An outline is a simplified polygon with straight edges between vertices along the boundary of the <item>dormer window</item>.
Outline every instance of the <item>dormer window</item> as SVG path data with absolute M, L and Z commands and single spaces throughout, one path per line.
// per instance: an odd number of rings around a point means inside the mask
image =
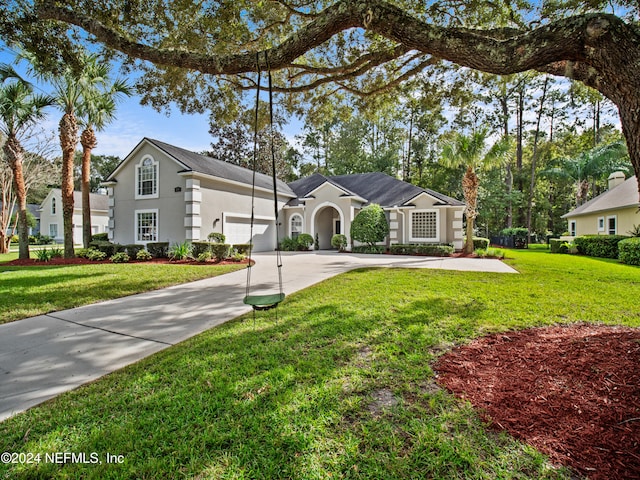
M 158 163 L 152 157 L 147 155 L 141 161 L 136 167 L 136 198 L 158 198 Z

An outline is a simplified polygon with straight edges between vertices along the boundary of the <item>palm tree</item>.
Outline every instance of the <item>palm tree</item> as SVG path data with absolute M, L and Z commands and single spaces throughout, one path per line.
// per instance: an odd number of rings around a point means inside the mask
M 29 259 L 29 247 L 27 209 L 26 190 L 23 169 L 23 161 L 25 152 L 19 137 L 31 126 L 45 117 L 44 110 L 47 106 L 53 105 L 54 99 L 48 95 L 34 94 L 31 85 L 21 80 L 0 86 L 0 129 L 6 138 L 3 148 L 3 152 L 12 170 L 14 187 L 16 193 L 18 212 L 19 259 Z
M 102 78 L 101 86 L 94 83 L 94 87 L 100 86 L 101 88 L 90 88 L 83 92 L 82 99 L 79 109 L 80 122 L 84 128 L 80 137 L 80 142 L 83 148 L 82 157 L 82 201 L 83 223 L 83 246 L 88 249 L 91 238 L 90 176 L 91 152 L 97 145 L 96 131 L 101 131 L 107 125 L 115 119 L 115 114 L 117 101 L 123 96 L 129 96 L 133 93 L 131 88 L 124 80 L 116 79 L 111 85 L 109 79 L 110 66 L 104 62 L 98 62 L 96 57 L 91 57 L 92 63 L 86 67 L 92 69 L 94 78 Z
M 465 200 L 466 232 L 466 241 L 463 249 L 464 253 L 474 253 L 473 236 L 475 219 L 478 215 L 477 208 L 477 200 L 480 181 L 476 171 L 502 163 L 506 155 L 510 151 L 510 146 L 507 140 L 503 140 L 493 145 L 489 150 L 486 146 L 486 142 L 488 135 L 488 129 L 481 129 L 469 135 L 458 133 L 454 134 L 453 139 L 444 143 L 441 154 L 443 162 L 448 167 L 462 167 L 466 169 L 462 181 L 463 196 Z
M 570 158 L 562 158 L 556 159 L 557 166 L 543 171 L 540 175 L 552 178 L 558 178 L 570 180 L 575 184 L 575 198 L 576 206 L 583 204 L 587 199 L 590 181 L 594 181 L 608 175 L 614 171 L 619 170 L 628 171 L 630 166 L 626 144 L 622 139 L 608 144 L 595 147 Z
M 52 84 L 56 105 L 64 113 L 59 123 L 59 136 L 62 153 L 61 186 L 65 259 L 75 257 L 73 236 L 74 186 L 74 164 L 75 152 L 79 139 L 79 132 L 77 112 L 80 108 L 85 95 L 91 96 L 98 89 L 105 84 L 106 78 L 101 75 L 101 70 L 94 67 L 98 63 L 96 55 L 85 53 L 78 58 L 78 67 L 74 68 L 67 66 L 57 75 L 40 71 L 38 75 Z M 36 72 L 38 72 L 39 65 L 31 58 L 25 57 L 31 61 Z

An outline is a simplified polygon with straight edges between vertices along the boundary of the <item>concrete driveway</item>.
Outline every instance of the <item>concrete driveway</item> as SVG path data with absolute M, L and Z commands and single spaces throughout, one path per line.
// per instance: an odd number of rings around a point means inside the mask
M 225 275 L 100 303 L 25 319 L 0 326 L 0 421 L 58 395 L 182 341 L 251 310 L 241 302 L 245 294 L 246 269 Z M 285 293 L 290 294 L 348 270 L 363 267 L 427 268 L 502 273 L 518 273 L 498 260 L 483 259 L 418 257 L 378 255 L 342 254 L 331 252 L 306 252 L 302 253 L 283 253 L 283 276 Z M 271 293 L 278 282 L 274 253 L 254 254 L 256 264 L 252 270 L 252 294 Z

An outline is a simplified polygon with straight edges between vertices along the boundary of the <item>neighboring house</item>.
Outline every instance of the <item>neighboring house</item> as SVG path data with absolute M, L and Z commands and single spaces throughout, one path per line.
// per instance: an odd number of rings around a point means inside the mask
M 37 235 L 40 231 L 40 205 L 34 204 L 27 204 L 27 208 L 29 212 L 33 215 L 36 220 L 36 223 L 34 227 L 29 227 L 29 235 Z M 6 230 L 6 234 L 13 234 L 13 222 L 10 223 Z M 15 213 L 15 209 L 10 213 L 10 219 Z M 0 202 L 0 209 L 2 206 L 2 202 Z M 17 235 L 17 228 L 16 233 Z
M 64 240 L 62 204 L 62 196 L 60 188 L 53 188 L 47 195 L 40 206 L 40 231 L 42 235 L 46 235 L 51 237 L 58 243 L 63 243 Z M 92 234 L 107 232 L 108 222 L 108 196 L 101 194 L 91 193 L 90 196 Z M 82 219 L 82 197 L 81 192 L 75 191 L 74 196 L 73 231 L 73 244 L 83 244 Z
M 602 235 L 613 234 L 624 235 L 636 225 L 640 224 L 638 186 L 635 175 L 626 180 L 623 172 L 615 172 L 609 176 L 608 190 L 602 194 L 585 203 L 563 216 L 568 222 L 568 230 L 571 237 L 586 235 Z
M 205 240 L 210 232 L 224 233 L 228 244 L 249 244 L 253 171 L 145 137 L 109 176 L 104 183 L 109 193 L 109 236 L 112 241 L 122 244 Z M 307 233 L 318 237 L 320 249 L 329 249 L 332 235 L 339 233 L 349 236 L 351 223 L 361 208 L 371 203 L 378 203 L 386 210 L 390 226 L 389 243 L 453 243 L 456 248 L 462 248 L 464 203 L 450 197 L 400 181 L 382 173 L 329 177 L 318 174 L 288 184 L 276 181 L 277 205 L 274 205 L 271 176 L 256 174 L 253 242 L 255 251 L 266 251 L 275 249 L 275 207 L 278 212 L 280 238 Z

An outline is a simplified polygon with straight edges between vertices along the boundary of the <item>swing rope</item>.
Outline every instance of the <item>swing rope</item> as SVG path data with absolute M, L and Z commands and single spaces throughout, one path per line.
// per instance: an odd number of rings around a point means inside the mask
M 259 53 L 256 54 L 257 78 L 257 88 L 254 119 L 254 140 L 252 164 L 252 184 L 249 253 L 249 263 L 247 269 L 247 278 L 245 296 L 243 303 L 252 306 L 253 310 L 268 310 L 276 307 L 286 297 L 283 291 L 282 268 L 282 261 L 280 247 L 278 220 L 279 216 L 277 198 L 275 146 L 273 136 L 273 99 L 272 78 L 267 53 L 265 52 L 265 61 L 268 77 L 269 105 L 269 125 L 272 181 L 273 189 L 276 245 L 276 260 L 278 272 L 279 294 L 251 295 L 251 281 L 253 237 L 255 214 L 255 188 L 258 153 L 259 103 L 261 80 L 261 74 Z

